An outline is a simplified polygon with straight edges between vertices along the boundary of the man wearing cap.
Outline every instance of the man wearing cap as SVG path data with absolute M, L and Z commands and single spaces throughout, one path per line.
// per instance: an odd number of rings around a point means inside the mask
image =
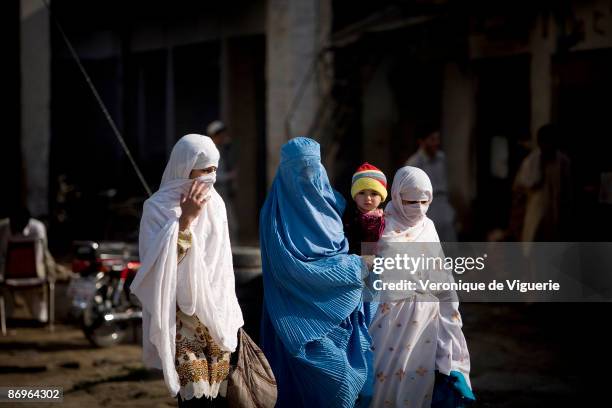
M 207 126 L 207 134 L 213 141 L 217 147 L 220 153 L 220 162 L 217 171 L 217 176 L 215 188 L 225 202 L 227 214 L 230 238 L 232 242 L 236 242 L 238 230 L 238 220 L 233 210 L 234 184 L 237 177 L 238 169 L 235 165 L 231 137 L 225 124 L 219 120 L 215 120 Z

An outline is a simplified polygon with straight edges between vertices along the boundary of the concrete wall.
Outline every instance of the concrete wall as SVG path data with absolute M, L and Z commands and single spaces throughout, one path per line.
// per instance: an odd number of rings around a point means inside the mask
M 397 129 L 398 115 L 389 81 L 389 71 L 391 67 L 391 61 L 385 61 L 377 66 L 370 79 L 366 84 L 363 91 L 362 100 L 363 111 L 362 118 L 363 140 L 362 148 L 363 156 L 369 162 L 386 171 L 389 184 L 396 169 L 391 168 L 391 140 Z
M 531 33 L 530 40 L 531 66 L 530 82 L 531 96 L 531 116 L 530 133 L 535 143 L 535 138 L 540 127 L 550 122 L 552 111 L 552 91 L 551 68 L 551 59 L 554 52 L 555 44 L 555 30 L 550 30 L 553 28 L 552 19 L 546 16 L 540 16 L 536 24 Z
M 470 216 L 470 205 L 476 194 L 474 153 L 472 149 L 475 123 L 475 89 L 471 73 L 466 65 L 461 65 L 456 62 L 450 62 L 445 65 L 442 95 L 442 105 L 441 132 L 444 150 L 447 157 L 448 181 L 450 199 L 457 213 L 457 220 L 462 220 L 464 224 L 469 222 Z M 468 225 L 458 225 L 460 231 Z
M 21 0 L 21 123 L 21 145 L 26 175 L 26 186 L 27 202 L 31 212 L 35 216 L 46 215 L 48 211 L 48 171 L 50 140 L 50 63 L 51 56 L 49 15 L 42 2 L 35 0 Z
M 86 60 L 106 59 L 119 56 L 124 51 L 135 52 L 158 49 L 168 49 L 166 92 L 172 95 L 172 53 L 175 46 L 219 39 L 223 40 L 225 66 L 220 86 L 221 114 L 234 129 L 234 136 L 241 146 L 241 162 L 245 170 L 241 172 L 239 182 L 241 191 L 246 193 L 246 197 L 256 197 L 257 183 L 253 183 L 256 154 L 255 114 L 256 106 L 252 73 L 253 61 L 247 54 L 249 50 L 233 39 L 266 34 L 266 114 L 267 176 L 270 181 L 276 169 L 281 145 L 291 137 L 306 134 L 313 127 L 320 100 L 330 86 L 327 76 L 322 77 L 318 59 L 319 52 L 327 42 L 331 26 L 331 4 L 323 0 L 268 0 L 270 1 L 241 2 L 240 10 L 233 9 L 230 4 L 215 14 L 186 15 L 167 26 L 138 20 L 122 38 L 116 29 L 90 31 L 84 26 L 72 34 L 71 39 L 80 57 Z M 22 92 L 23 127 L 22 140 L 28 179 L 28 198 L 35 215 L 48 213 L 48 171 L 50 128 L 50 25 L 47 11 L 38 0 L 22 0 L 22 71 L 24 86 Z M 256 200 L 241 203 L 240 217 L 250 219 L 257 213 Z M 171 120 L 167 120 L 166 139 L 168 150 L 174 137 Z M 66 47 L 58 45 L 54 57 L 70 59 Z M 169 105 L 165 113 L 167 119 L 172 119 L 175 113 Z M 247 235 L 252 235 L 254 226 L 249 225 Z
M 594 0 L 587 2 L 574 2 L 573 9 L 578 22 L 583 25 L 584 40 L 571 49 L 577 51 L 605 48 L 612 48 L 612 8 L 609 1 L 605 0 Z
M 475 182 L 474 129 L 476 122 L 476 83 L 469 71 L 470 65 L 478 59 L 504 57 L 525 54 L 530 56 L 530 130 L 533 146 L 539 128 L 552 120 L 554 88 L 559 85 L 553 83 L 552 60 L 560 51 L 568 53 L 605 48 L 612 48 L 612 10 L 607 1 L 597 0 L 589 2 L 573 2 L 562 19 L 559 14 L 549 13 L 540 13 L 535 17 L 524 38 L 508 38 L 493 40 L 494 37 L 479 33 L 469 35 L 469 62 L 462 68 L 454 62 L 447 63 L 444 80 L 442 119 L 442 129 L 444 148 L 448 160 L 451 200 L 458 212 L 457 219 L 469 223 L 471 211 L 470 204 L 477 194 Z M 565 50 L 558 49 L 558 41 L 562 33 L 568 34 L 578 31 L 582 37 L 577 43 Z
M 247 243 L 251 244 L 257 240 L 258 232 L 258 193 L 257 188 L 259 184 L 258 163 L 258 145 L 259 141 L 257 109 L 258 98 L 256 86 L 258 68 L 256 65 L 263 61 L 263 55 L 258 54 L 263 51 L 264 38 L 258 36 L 227 39 L 223 41 L 222 50 L 222 89 L 221 93 L 223 120 L 227 125 L 238 154 L 236 165 L 238 169 L 238 177 L 236 185 L 236 194 L 233 200 L 234 213 L 238 219 L 238 235 L 240 243 Z
M 22 177 L 20 141 L 20 130 L 21 126 L 20 113 L 20 40 L 20 0 L 9 0 L 0 3 L 0 29 L 2 33 L 0 37 L 0 44 L 2 48 L 4 57 L 2 82 L 3 96 L 0 100 L 0 110 L 2 114 L 3 134 L 0 138 L 0 172 L 3 188 L 3 198 L 0 202 L 0 218 L 7 216 L 11 206 L 20 200 L 24 200 L 22 189 Z
M 327 39 L 331 24 L 331 13 L 330 4 L 323 0 L 269 0 L 267 4 L 266 31 L 267 36 L 266 59 L 267 105 L 267 178 L 271 181 L 278 165 L 280 149 L 283 143 L 293 137 L 306 135 L 315 122 L 316 113 L 324 93 L 320 76 L 318 56 Z
M 140 52 L 217 40 L 225 38 L 261 34 L 265 33 L 265 0 L 247 2 L 248 6 L 235 9 L 230 7 L 222 13 L 199 14 L 186 17 L 168 24 L 161 25 L 157 23 L 142 21 L 133 21 L 129 33 L 128 49 L 133 52 Z M 82 32 L 70 39 L 79 55 L 85 59 L 102 59 L 119 55 L 121 51 L 119 32 L 108 30 Z M 69 57 L 67 49 L 58 49 L 58 55 L 62 57 Z
M 537 134 L 537 130 L 543 125 L 550 122 L 552 113 L 552 94 L 554 85 L 552 82 L 551 59 L 557 52 L 557 41 L 561 33 L 569 34 L 573 31 L 580 32 L 583 37 L 578 43 L 568 49 L 567 52 L 574 52 L 604 48 L 612 48 L 612 11 L 608 1 L 601 0 L 586 2 L 572 2 L 564 19 L 556 18 L 551 13 L 538 15 L 529 33 L 527 42 L 515 41 L 497 42 L 491 41 L 483 36 L 470 36 L 470 52 L 472 59 L 485 58 L 491 58 L 526 53 L 531 55 L 531 73 L 530 86 L 532 99 L 531 104 L 531 134 L 534 141 Z

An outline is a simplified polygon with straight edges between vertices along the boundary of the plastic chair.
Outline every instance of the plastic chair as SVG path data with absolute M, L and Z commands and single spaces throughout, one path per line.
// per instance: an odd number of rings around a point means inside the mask
M 53 331 L 55 307 L 54 288 L 55 280 L 49 279 L 43 262 L 37 262 L 37 254 L 44 254 L 44 244 L 42 239 L 38 239 L 25 238 L 17 241 L 10 241 L 6 252 L 4 276 L 0 278 L 0 322 L 1 330 L 3 335 L 7 335 L 6 322 L 6 314 L 4 296 L 6 290 L 16 291 L 26 289 L 41 287 L 47 290 L 48 298 L 47 302 L 48 314 L 48 325 L 50 330 Z

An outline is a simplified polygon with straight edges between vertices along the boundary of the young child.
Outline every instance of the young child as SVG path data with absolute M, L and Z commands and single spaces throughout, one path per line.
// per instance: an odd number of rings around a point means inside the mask
M 345 212 L 343 221 L 345 234 L 349 242 L 349 253 L 354 254 L 361 254 L 361 242 L 377 242 L 383 233 L 385 226 L 383 210 L 379 208 L 380 204 L 385 201 L 387 194 L 387 181 L 383 172 L 376 167 L 366 162 L 357 169 L 352 178 L 351 195 L 355 204 L 354 208 L 350 208 Z
M 381 303 L 374 320 L 369 328 L 375 357 L 376 380 L 371 407 L 443 408 L 456 408 L 468 406 L 475 401 L 470 382 L 470 357 L 465 337 L 462 330 L 462 320 L 456 293 L 450 290 L 428 291 L 420 290 L 405 299 Z M 426 215 L 433 198 L 433 189 L 430 179 L 424 171 L 416 167 L 406 166 L 396 171 L 391 190 L 391 200 L 385 209 L 386 227 L 379 241 L 377 249 L 382 257 L 390 257 L 398 254 L 398 249 L 403 247 L 408 252 L 409 243 L 423 243 L 422 248 L 427 248 L 440 241 L 434 223 Z M 438 279 L 430 271 L 424 270 L 413 276 L 415 284 L 426 279 Z M 447 282 L 453 282 L 453 277 L 449 274 Z

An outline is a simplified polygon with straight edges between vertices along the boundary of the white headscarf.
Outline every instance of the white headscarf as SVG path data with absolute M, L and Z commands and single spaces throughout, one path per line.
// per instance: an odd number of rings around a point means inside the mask
M 145 202 L 140 227 L 139 246 L 141 267 L 130 288 L 143 304 L 143 347 L 144 361 L 147 366 L 163 369 L 165 381 L 173 397 L 179 392 L 180 385 L 175 366 L 176 305 L 187 315 L 194 315 L 208 328 L 213 340 L 225 351 L 235 351 L 237 343 L 237 332 L 244 322 L 235 292 L 233 264 L 224 202 L 212 186 L 215 176 L 209 175 L 201 178 L 210 185 L 210 198 L 199 216 L 190 227 L 192 234 L 192 245 L 178 267 L 177 243 L 181 210 L 179 202 L 181 194 L 187 194 L 193 180 L 189 178 L 190 171 L 218 165 L 219 152 L 209 137 L 196 134 L 190 134 L 181 138 L 174 147 L 163 175 L 160 189 Z
M 433 189 L 430 179 L 424 171 L 418 168 L 410 166 L 406 166 L 399 169 L 394 176 L 391 192 L 391 201 L 385 209 L 385 229 L 380 239 L 394 241 L 407 241 L 438 242 L 439 240 L 434 223 L 425 215 L 433 198 Z M 427 203 L 403 204 L 401 200 L 412 201 L 427 201 Z

